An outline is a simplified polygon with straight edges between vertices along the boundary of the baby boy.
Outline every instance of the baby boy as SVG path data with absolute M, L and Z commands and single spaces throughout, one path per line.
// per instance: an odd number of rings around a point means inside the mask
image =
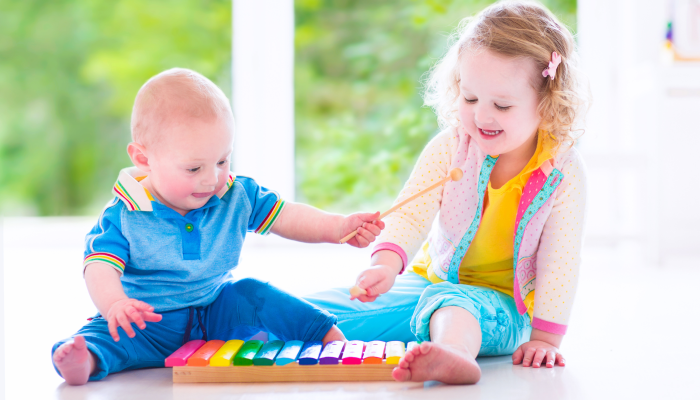
M 188 340 L 246 338 L 261 330 L 271 332 L 283 340 L 321 341 L 344 340 L 344 336 L 336 326 L 336 317 L 304 301 L 254 279 L 232 280 L 231 272 L 237 265 L 246 232 L 269 233 L 304 242 L 339 242 L 340 238 L 358 228 L 359 234 L 348 243 L 356 247 L 366 247 L 384 227 L 383 222 L 373 222 L 379 214 L 331 215 L 306 205 L 282 201 L 277 193 L 260 186 L 251 178 L 234 176 L 229 172 L 233 141 L 233 115 L 227 98 L 210 80 L 195 72 L 183 69 L 172 69 L 155 76 L 143 85 L 136 97 L 132 115 L 132 141 L 126 149 L 135 167 L 122 170 L 114 187 L 115 198 L 108 204 L 87 237 L 83 272 L 89 294 L 100 313 L 71 337 L 53 345 L 53 364 L 68 384 L 79 385 L 121 370 L 162 366 L 166 357 Z

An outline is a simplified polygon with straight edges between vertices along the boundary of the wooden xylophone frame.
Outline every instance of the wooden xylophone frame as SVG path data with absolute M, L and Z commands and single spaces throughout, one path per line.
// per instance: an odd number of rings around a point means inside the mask
M 231 366 L 221 367 L 205 366 L 201 367 L 187 366 L 179 366 L 173 367 L 173 383 L 268 383 L 277 382 L 345 382 L 368 381 L 394 381 L 391 373 L 396 364 L 387 364 L 384 360 L 382 364 L 334 365 L 301 365 L 294 363 L 282 366 L 275 365 L 269 366 Z

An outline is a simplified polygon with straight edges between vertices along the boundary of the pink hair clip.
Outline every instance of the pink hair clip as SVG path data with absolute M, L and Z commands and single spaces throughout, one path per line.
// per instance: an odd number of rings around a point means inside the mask
M 542 73 L 543 77 L 545 77 L 550 76 L 551 80 L 554 80 L 557 68 L 561 62 L 561 56 L 559 55 L 555 52 L 553 52 L 551 57 L 551 61 L 549 62 L 548 66 Z

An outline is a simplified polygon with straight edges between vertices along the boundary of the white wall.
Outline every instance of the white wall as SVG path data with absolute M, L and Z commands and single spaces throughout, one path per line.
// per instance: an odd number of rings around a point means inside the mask
M 294 104 L 293 79 L 294 57 L 294 15 L 293 0 L 233 0 L 233 110 L 236 121 L 236 136 L 233 165 L 235 173 L 252 177 L 261 184 L 277 191 L 286 199 L 294 200 Z
M 581 148 L 588 163 L 591 194 L 587 236 L 588 244 L 630 245 L 636 250 L 632 252 L 644 262 L 665 263 L 677 256 L 689 254 L 698 238 L 694 230 L 700 220 L 700 210 L 694 206 L 700 190 L 694 182 L 700 129 L 700 64 L 665 65 L 662 50 L 668 14 L 668 3 L 658 0 L 578 0 L 578 38 L 583 69 L 590 80 L 594 101 L 587 123 L 587 130 L 581 143 Z

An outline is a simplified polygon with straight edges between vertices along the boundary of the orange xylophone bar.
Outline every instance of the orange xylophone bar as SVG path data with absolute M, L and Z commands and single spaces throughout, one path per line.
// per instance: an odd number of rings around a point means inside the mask
M 339 341 L 328 343 L 324 348 L 320 342 L 289 341 L 285 343 L 278 340 L 265 343 L 258 340 L 243 341 L 239 340 L 230 340 L 226 342 L 215 340 L 207 342 L 196 340 L 185 344 L 165 360 L 165 367 L 173 367 L 173 383 L 220 382 L 248 383 L 265 382 L 393 381 L 391 372 L 405 352 L 418 343 L 409 341 L 407 349 L 403 342 L 395 341 L 389 342 L 373 341 L 369 342 L 351 341 L 346 343 Z

